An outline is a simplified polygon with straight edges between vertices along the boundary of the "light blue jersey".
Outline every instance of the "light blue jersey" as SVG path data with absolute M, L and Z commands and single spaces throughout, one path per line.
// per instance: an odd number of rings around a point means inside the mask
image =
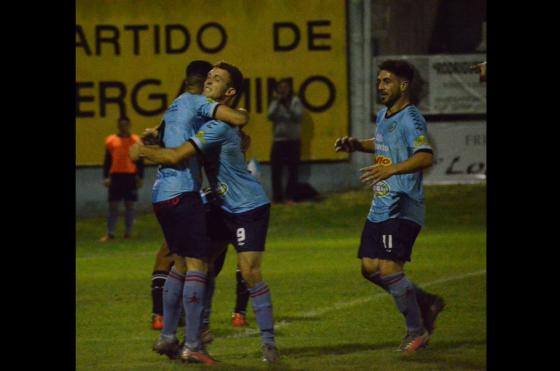
M 377 116 L 377 122 L 375 141 L 375 163 L 386 166 L 405 161 L 415 153 L 420 151 L 433 152 L 428 140 L 426 122 L 416 106 L 410 105 L 390 117 L 385 117 L 387 108 L 380 110 Z M 424 194 L 422 182 L 423 178 L 422 171 L 412 173 L 396 175 L 374 185 L 374 196 L 368 216 L 368 220 L 372 222 L 380 222 L 393 218 L 407 219 L 423 226 L 425 217 Z
M 209 179 L 210 183 L 218 183 L 213 185 L 220 195 L 223 202 L 221 206 L 225 211 L 236 214 L 245 212 L 270 203 L 262 186 L 256 178 L 248 171 L 243 153 L 241 149 L 241 136 L 238 129 L 220 121 L 212 120 L 203 125 L 200 130 L 191 140 L 204 155 L 206 172 L 209 177 L 218 179 Z M 211 169 L 216 163 L 218 168 Z
M 180 146 L 196 133 L 203 124 L 212 118 L 217 107 L 218 103 L 204 96 L 184 93 L 174 100 L 163 116 L 163 145 L 167 148 L 175 148 Z M 199 191 L 202 183 L 200 161 L 195 157 L 186 160 L 176 166 L 165 166 L 161 165 L 158 169 L 155 182 L 152 189 L 152 203 L 168 200 L 186 192 Z

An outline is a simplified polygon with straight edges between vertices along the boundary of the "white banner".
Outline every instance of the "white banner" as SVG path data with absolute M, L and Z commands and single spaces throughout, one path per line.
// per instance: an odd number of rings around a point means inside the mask
M 486 83 L 480 83 L 478 72 L 470 69 L 472 65 L 485 61 L 487 56 L 483 54 L 470 54 L 468 55 L 431 55 L 401 56 L 386 56 L 374 58 L 373 76 L 375 80 L 378 70 L 378 65 L 385 61 L 390 59 L 405 60 L 409 62 L 415 67 L 417 74 L 412 84 L 412 97 L 418 99 L 417 105 L 423 114 L 486 114 Z M 383 107 L 376 101 L 374 107 L 376 112 Z
M 459 122 L 428 123 L 428 131 L 431 144 L 434 150 L 434 165 L 429 169 L 424 172 L 424 181 L 427 183 L 456 183 L 486 180 L 486 122 L 482 121 L 467 122 L 463 121 Z

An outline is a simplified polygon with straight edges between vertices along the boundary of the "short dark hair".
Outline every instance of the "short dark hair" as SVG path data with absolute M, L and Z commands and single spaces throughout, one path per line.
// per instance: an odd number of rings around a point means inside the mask
M 208 72 L 212 69 L 212 65 L 210 62 L 203 60 L 194 60 L 188 64 L 185 71 L 185 75 L 187 79 L 193 78 L 195 76 L 200 76 L 206 79 Z
M 117 123 L 119 124 L 124 121 L 130 124 L 130 120 L 126 115 L 122 115 L 118 118 Z
M 410 63 L 402 60 L 386 60 L 378 66 L 378 70 L 385 70 L 391 72 L 397 76 L 406 80 L 412 82 L 414 75 L 414 70 Z
M 229 72 L 231 80 L 232 86 L 236 91 L 236 95 L 238 95 L 242 92 L 243 84 L 243 75 L 239 69 L 235 66 L 231 64 L 224 61 L 217 62 L 213 67 L 223 69 Z

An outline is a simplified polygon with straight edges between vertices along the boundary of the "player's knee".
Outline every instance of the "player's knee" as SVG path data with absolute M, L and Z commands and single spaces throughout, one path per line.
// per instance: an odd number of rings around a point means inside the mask
M 379 265 L 379 269 L 380 275 L 381 277 L 385 277 L 396 273 L 403 272 L 404 270 L 404 264 L 400 262 L 394 261 L 390 261 L 386 260 L 388 261 L 382 261 Z
M 262 277 L 260 267 L 258 266 L 251 266 L 247 267 L 240 267 L 241 274 L 244 281 L 246 282 L 249 287 L 253 287 L 258 282 L 262 281 Z
M 175 256 L 173 262 L 174 260 L 174 269 L 178 272 L 184 274 L 187 272 L 187 265 L 185 259 L 181 257 Z
M 361 272 L 364 277 L 364 278 L 368 279 L 368 277 L 379 270 L 379 263 L 378 259 L 363 259 L 362 262 L 361 268 Z

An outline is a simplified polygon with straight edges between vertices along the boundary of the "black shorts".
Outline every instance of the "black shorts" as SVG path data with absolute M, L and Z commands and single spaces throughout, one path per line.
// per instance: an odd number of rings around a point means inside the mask
M 421 229 L 421 225 L 405 219 L 389 219 L 383 222 L 375 223 L 366 220 L 362 233 L 360 246 L 358 252 L 358 258 L 366 257 L 374 259 L 378 259 L 396 261 L 410 261 L 411 257 L 413 244 Z
M 209 237 L 212 241 L 226 241 L 232 243 L 238 252 L 258 251 L 261 252 L 265 250 L 265 244 L 269 221 L 270 207 L 270 203 L 246 212 L 237 214 L 229 213 L 218 207 L 213 206 L 207 214 L 207 222 Z
M 153 204 L 153 208 L 171 252 L 177 255 L 184 257 L 203 259 L 208 257 L 208 249 L 209 243 L 207 235 L 204 209 L 199 192 L 187 192 L 171 199 Z
M 132 201 L 134 202 L 138 200 L 138 194 L 136 180 L 136 174 L 120 173 L 122 174 L 112 174 L 110 177 L 111 182 L 109 187 L 108 194 L 108 199 L 110 202 L 115 201 L 120 201 L 124 199 L 126 201 Z

